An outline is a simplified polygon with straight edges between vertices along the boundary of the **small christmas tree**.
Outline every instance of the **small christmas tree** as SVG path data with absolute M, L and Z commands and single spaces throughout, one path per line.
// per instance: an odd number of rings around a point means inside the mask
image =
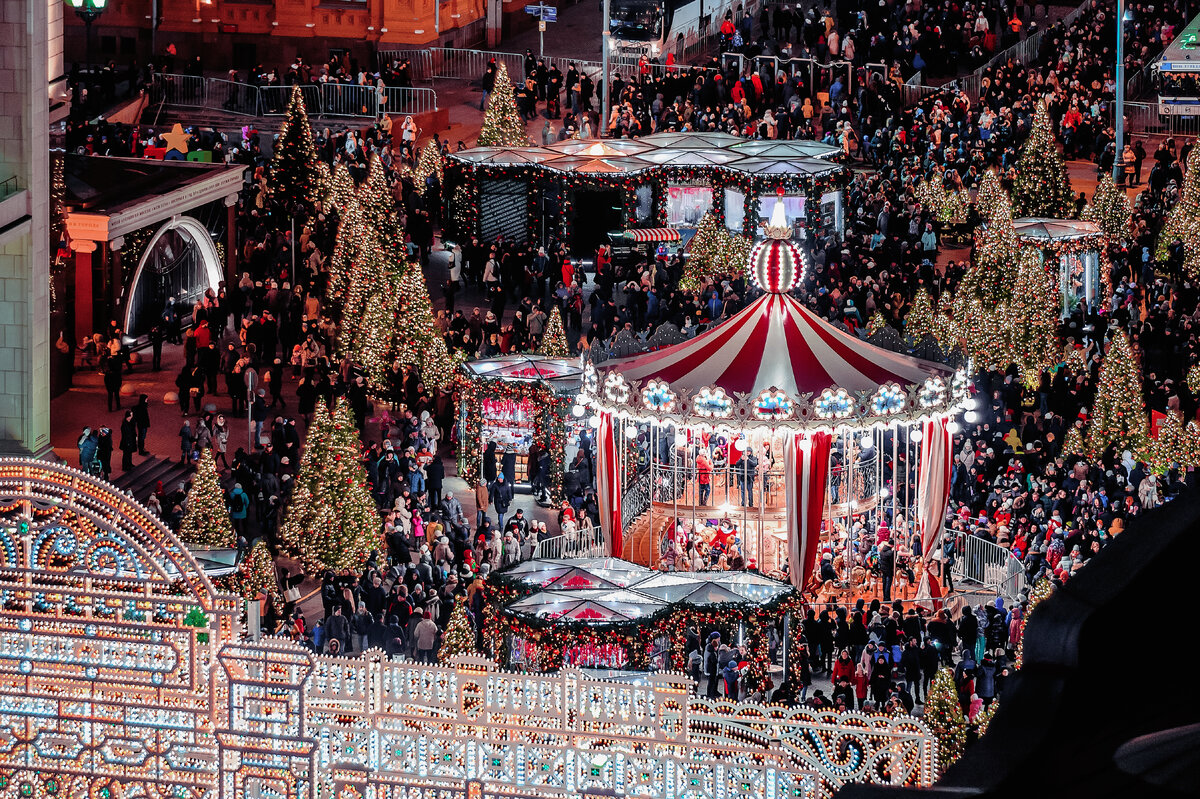
M 1189 369 L 1186 378 L 1187 385 L 1194 395 L 1200 395 L 1200 364 L 1193 364 Z
M 400 309 L 396 322 L 397 359 L 402 363 L 416 366 L 426 387 L 430 389 L 446 389 L 452 386 L 456 379 L 457 369 L 462 360 L 462 353 L 450 354 L 444 339 L 435 326 L 431 303 L 424 275 L 416 263 L 407 265 L 399 287 Z
M 179 536 L 187 543 L 200 547 L 218 548 L 235 546 L 236 539 L 225 500 L 225 494 L 220 484 L 211 448 L 205 448 L 201 453 L 187 498 L 187 508 L 178 531 Z
M 1101 364 L 1097 385 L 1096 395 L 1089 425 L 1088 444 L 1089 456 L 1098 459 L 1107 447 L 1116 444 L 1118 454 L 1126 449 L 1135 454 L 1142 452 L 1147 442 L 1147 420 L 1139 366 L 1126 335 L 1118 330 L 1113 335 L 1109 349 Z
M 1091 201 L 1086 205 L 1080 219 L 1096 223 L 1107 235 L 1110 245 L 1117 246 L 1130 235 L 1131 208 L 1126 192 L 1113 184 L 1111 176 L 1106 173 L 1100 177 Z
M 1185 266 L 1200 259 L 1200 253 L 1194 252 L 1200 244 L 1200 148 L 1193 147 L 1187 159 L 1184 180 L 1179 197 L 1170 210 L 1160 232 L 1155 252 L 1155 259 L 1161 261 L 1167 260 L 1169 247 L 1176 241 L 1183 242 L 1185 255 Z M 1195 275 L 1194 269 L 1190 269 L 1189 273 Z
M 987 170 L 981 180 L 977 190 L 975 202 L 978 215 L 982 218 L 989 218 L 992 214 L 992 210 L 998 201 L 1010 202 L 1008 195 L 1001 182 L 998 173 L 994 170 Z
M 361 213 L 362 224 L 376 235 L 380 245 L 385 248 L 383 255 L 388 264 L 400 264 L 405 258 L 405 234 L 400 211 L 383 163 L 377 156 L 372 156 L 366 179 L 359 191 L 357 197 Z
M 475 633 L 467 614 L 466 602 L 461 597 L 455 599 L 455 603 L 438 652 L 438 663 L 447 663 L 453 657 L 457 655 L 475 653 Z
M 1044 102 L 1038 101 L 1030 134 L 1023 147 L 1015 166 L 1015 178 L 1013 186 L 1013 204 L 1017 216 L 1032 217 L 1067 218 L 1072 214 L 1074 199 L 1065 163 L 1054 139 L 1050 120 Z
M 927 335 L 932 336 L 934 332 L 934 325 L 932 301 L 927 290 L 921 288 L 915 295 L 904 321 L 906 338 L 914 344 L 918 343 Z
M 265 594 L 278 608 L 282 608 L 283 602 L 274 561 L 265 539 L 260 537 L 255 542 L 247 555 L 238 566 L 237 577 L 237 589 L 240 595 L 248 601 L 254 601 Z
M 999 703 L 998 699 L 994 698 L 992 702 L 983 709 L 972 722 L 976 726 L 978 736 L 981 737 L 985 735 L 995 714 L 998 709 Z
M 1006 351 L 1012 356 L 1012 362 L 1016 364 L 1027 387 L 1036 388 L 1042 371 L 1057 363 L 1059 349 L 1056 338 L 1056 331 L 1059 319 L 1059 297 L 1056 286 L 1042 264 L 1038 253 L 1030 248 L 1021 253 L 1016 283 L 1007 311 L 1003 316 L 1007 341 Z
M 1082 423 L 1076 423 L 1071 426 L 1066 434 L 1062 449 L 1062 456 L 1084 456 L 1085 453 Z
M 869 319 L 866 330 L 868 337 L 872 336 L 881 331 L 888 326 L 885 318 L 882 312 L 876 311 Z
M 422 150 L 413 176 L 413 180 L 416 191 L 423 197 L 427 188 L 427 181 L 430 176 L 435 177 L 439 186 L 443 183 L 443 157 L 436 141 L 430 141 Z
M 703 287 L 707 278 L 717 275 L 739 273 L 744 271 L 752 244 L 747 237 L 730 232 L 710 210 L 702 217 L 695 234 L 688 246 L 688 258 L 685 264 L 681 287 L 694 291 Z
M 924 709 L 924 720 L 928 724 L 938 743 L 938 755 L 939 767 L 943 772 L 961 757 L 966 743 L 967 723 L 959 699 L 952 669 L 944 668 L 935 675 L 928 692 Z
M 481 131 L 477 140 L 477 146 L 502 147 L 515 147 L 529 145 L 529 138 L 525 123 L 518 110 L 514 95 L 514 87 L 509 77 L 505 63 L 501 61 L 498 66 L 493 89 L 488 99 Z
M 1168 411 L 1165 418 L 1159 425 L 1157 437 L 1150 444 L 1149 463 L 1155 472 L 1164 474 L 1174 466 L 1187 467 L 1200 463 L 1200 444 L 1195 435 L 1194 421 L 1191 425 L 1185 425 L 1181 414 L 1176 411 Z
M 280 539 L 295 552 L 307 570 L 334 569 L 360 569 L 372 552 L 384 550 L 380 518 L 370 493 L 362 463 L 357 429 L 346 398 L 339 398 L 332 413 L 320 405 L 306 437 L 305 447 L 287 516 L 280 532 Z
M 346 164 L 341 162 L 334 169 L 328 193 L 325 198 L 325 204 L 328 209 L 340 214 L 355 197 L 357 188 Z
M 571 356 L 560 311 L 557 306 L 553 307 L 539 347 L 539 353 L 547 357 L 566 358 Z
M 277 202 L 288 203 L 299 200 L 312 204 L 320 200 L 322 184 L 317 153 L 300 85 L 295 84 L 275 147 L 268 187 L 272 198 Z

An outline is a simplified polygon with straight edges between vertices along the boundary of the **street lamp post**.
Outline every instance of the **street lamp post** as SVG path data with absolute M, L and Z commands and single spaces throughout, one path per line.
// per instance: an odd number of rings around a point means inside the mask
M 1115 106 L 1114 158 L 1112 170 L 1112 179 L 1115 186 L 1121 181 L 1123 165 L 1122 158 L 1124 142 L 1124 118 L 1125 84 L 1123 59 L 1124 55 L 1124 32 L 1125 24 L 1133 20 L 1133 12 L 1125 7 L 1125 0 L 1117 0 L 1116 33 Z
M 106 8 L 107 0 L 67 0 L 68 5 L 74 10 L 76 14 L 85 23 L 85 32 L 86 52 L 85 56 L 87 69 L 91 70 L 93 53 L 92 44 L 92 24 L 99 18 Z

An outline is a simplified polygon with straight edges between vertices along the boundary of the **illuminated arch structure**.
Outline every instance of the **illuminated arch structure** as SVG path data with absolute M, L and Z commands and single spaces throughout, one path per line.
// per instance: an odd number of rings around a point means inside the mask
M 26 460 L 1 459 L 0 481 L 0 798 L 31 799 L 573 799 L 582 795 L 709 799 L 750 795 L 773 799 L 824 799 L 848 781 L 929 786 L 937 769 L 936 746 L 924 724 L 914 718 L 816 712 L 696 699 L 683 675 L 657 672 L 637 681 L 601 679 L 573 669 L 554 674 L 512 674 L 477 656 L 440 667 L 389 660 L 377 652 L 350 659 L 317 656 L 287 640 L 243 641 L 238 598 L 219 594 L 178 539 L 144 508 L 109 485 L 70 467 Z

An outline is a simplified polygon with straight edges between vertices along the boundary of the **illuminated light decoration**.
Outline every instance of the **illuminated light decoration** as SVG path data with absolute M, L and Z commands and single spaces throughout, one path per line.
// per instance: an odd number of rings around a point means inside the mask
M 754 412 L 757 419 L 768 421 L 774 421 L 791 418 L 794 411 L 794 404 L 787 394 L 778 390 L 767 389 L 760 394 L 754 405 Z
M 674 410 L 677 398 L 675 394 L 664 381 L 652 380 L 642 391 L 642 399 L 645 407 L 651 410 L 670 412 Z
M 732 415 L 734 406 L 733 402 L 726 394 L 724 390 L 718 387 L 712 390 L 705 388 L 701 389 L 693 402 L 693 410 L 697 415 L 705 418 L 720 419 L 728 418 Z
M 606 375 L 604 387 L 604 396 L 611 401 L 623 404 L 628 401 L 629 395 L 629 387 L 623 376 L 616 372 L 610 372 Z
M 805 257 L 802 251 L 789 240 L 792 234 L 792 229 L 787 220 L 782 199 L 777 197 L 770 219 L 764 226 L 767 237 L 755 246 L 750 256 L 754 279 L 763 290 L 772 293 L 785 293 L 796 287 L 803 281 L 806 272 Z
M 871 407 L 875 414 L 881 416 L 899 414 L 904 408 L 906 400 L 905 394 L 898 384 L 892 383 L 881 386 L 870 401 Z
M 922 387 L 918 394 L 918 401 L 923 409 L 940 405 L 944 402 L 947 389 L 945 381 L 940 377 L 935 376 L 928 379 Z
M 971 401 L 970 398 L 969 388 L 970 382 L 967 369 L 960 369 L 954 373 L 951 383 L 951 397 L 955 402 L 960 404 Z
M 831 389 L 824 390 L 815 403 L 815 409 L 818 417 L 824 419 L 843 419 L 848 417 L 853 413 L 855 406 L 855 401 L 844 389 L 838 388 L 836 392 Z
M 593 364 L 589 361 L 584 367 L 583 386 L 582 394 L 595 396 L 598 386 L 598 380 L 597 373 Z
M 1057 218 L 1067 218 L 1074 210 L 1074 196 L 1065 162 L 1054 139 L 1052 125 L 1045 103 L 1038 100 L 1032 122 L 1031 131 L 1022 148 L 1015 165 L 1013 188 L 1013 204 L 1018 216 Z

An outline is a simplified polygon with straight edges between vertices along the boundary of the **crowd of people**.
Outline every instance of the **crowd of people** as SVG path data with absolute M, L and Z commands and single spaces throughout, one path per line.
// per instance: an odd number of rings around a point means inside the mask
M 301 459 L 304 431 L 319 401 L 347 397 L 363 436 L 363 458 L 387 543 L 360 572 L 319 574 L 322 617 L 312 620 L 293 602 L 269 610 L 266 627 L 326 652 L 353 653 L 377 646 L 392 654 L 431 659 L 457 601 L 466 604 L 480 641 L 489 572 L 532 556 L 538 542 L 559 532 L 524 509 L 501 462 L 461 496 L 445 488 L 445 461 L 458 445 L 449 400 L 426 388 L 411 368 L 397 365 L 385 390 L 371 389 L 360 367 L 338 353 L 327 268 L 336 237 L 336 210 L 280 205 L 266 190 L 271 177 L 261 135 L 248 125 L 237 138 L 204 131 L 201 145 L 253 167 L 238 207 L 240 279 L 186 307 L 169 304 L 152 338 L 182 345 L 183 365 L 175 380 L 181 413 L 178 458 L 188 464 L 212 447 L 242 549 L 261 536 L 273 547 Z M 876 313 L 900 330 L 917 291 L 951 292 L 968 266 L 939 263 L 943 226 L 915 197 L 916 183 L 932 177 L 969 192 L 990 168 L 1008 178 L 1037 101 L 1045 101 L 1066 155 L 1111 165 L 1111 14 L 1093 3 L 1070 26 L 1051 26 L 1035 64 L 1001 63 L 986 72 L 978 96 L 951 89 L 906 109 L 894 80 L 865 69 L 824 84 L 756 62 L 742 73 L 735 61 L 645 70 L 612 81 L 613 116 L 602 126 L 612 135 L 634 136 L 664 130 L 721 130 L 755 138 L 825 138 L 865 162 L 846 191 L 846 234 L 813 241 L 803 299 L 823 318 L 858 333 Z M 1154 242 L 1181 183 L 1188 144 L 1167 140 L 1155 146 L 1128 240 L 1111 247 L 1113 296 L 1107 307 L 1078 310 L 1060 330 L 1081 351 L 1083 368 L 1062 366 L 1030 390 L 1012 369 L 981 372 L 973 384 L 985 407 L 977 424 L 967 425 L 956 457 L 949 534 L 937 558 L 946 574 L 968 535 L 1004 546 L 1021 560 L 1030 583 L 1044 576 L 1064 582 L 1134 518 L 1179 493 L 1188 476 L 1185 467 L 1155 474 L 1128 452 L 1109 451 L 1094 461 L 1063 453 L 1065 435 L 1091 408 L 1107 330 L 1129 331 L 1141 360 L 1148 407 L 1197 413 L 1185 373 L 1200 357 L 1193 334 L 1199 289 L 1180 274 L 1181 247 L 1155 262 Z M 446 274 L 428 265 L 430 283 L 443 289 L 436 322 L 450 351 L 482 357 L 537 348 L 557 307 L 574 353 L 607 352 L 621 332 L 644 341 L 666 322 L 691 335 L 743 308 L 755 291 L 741 274 L 719 275 L 696 291 L 680 289 L 681 259 L 617 265 L 606 248 L 590 254 L 590 272 L 566 241 L 550 236 L 541 242 L 461 241 L 451 250 Z M 799 665 L 783 684 L 756 698 L 821 707 L 914 708 L 940 665 L 953 665 L 964 709 L 993 701 L 1010 673 L 1024 607 L 993 603 L 929 615 L 893 599 L 887 581 L 875 602 L 814 607 L 804 622 Z M 727 45 L 743 54 L 902 65 L 936 72 L 956 63 L 979 63 L 1015 34 L 1006 5 L 989 2 L 950 5 L 887 2 L 875 8 L 801 11 L 779 5 Z M 438 237 L 439 192 L 418 193 L 399 166 L 414 159 L 420 131 L 387 119 L 360 129 L 315 131 L 320 157 L 331 165 L 347 162 L 359 180 L 376 154 L 389 170 L 413 253 L 427 257 Z M 896 564 L 921 555 L 911 520 L 879 516 L 854 520 L 829 547 L 828 567 L 837 577 L 847 565 Z M 531 57 L 522 91 L 528 117 L 544 109 L 572 135 L 588 133 L 596 85 L 585 75 L 560 74 Z M 404 86 L 410 79 L 402 61 L 369 74 L 343 58 L 312 68 L 299 57 L 286 70 L 255 70 L 263 84 L 326 81 Z M 689 634 L 688 654 L 703 691 L 737 697 L 737 649 L 698 629 Z M 1127 28 L 1131 66 L 1147 62 L 1188 16 L 1183 2 L 1156 9 L 1135 2 L 1136 22 Z M 139 155 L 153 138 L 134 127 L 72 121 L 67 147 L 105 155 Z M 589 457 L 568 465 L 557 525 L 571 529 L 598 518 Z M 145 399 L 122 413 L 119 441 L 126 471 L 144 449 L 150 420 Z M 79 439 L 80 464 L 108 476 L 114 433 L 101 424 Z M 90 343 L 95 365 L 118 382 L 129 367 L 117 330 Z M 177 526 L 186 506 L 186 486 L 157 486 L 149 506 Z M 703 556 L 672 561 L 670 568 L 756 568 L 750 560 Z M 255 432 L 244 449 L 232 443 L 226 412 L 250 415 Z M 247 407 L 245 373 L 252 368 L 263 380 Z M 304 578 L 281 561 L 280 587 Z M 469 314 L 455 306 L 459 294 L 481 302 Z M 830 690 L 809 690 L 818 674 L 829 680 Z M 1141 182 L 1140 156 L 1130 183 Z

